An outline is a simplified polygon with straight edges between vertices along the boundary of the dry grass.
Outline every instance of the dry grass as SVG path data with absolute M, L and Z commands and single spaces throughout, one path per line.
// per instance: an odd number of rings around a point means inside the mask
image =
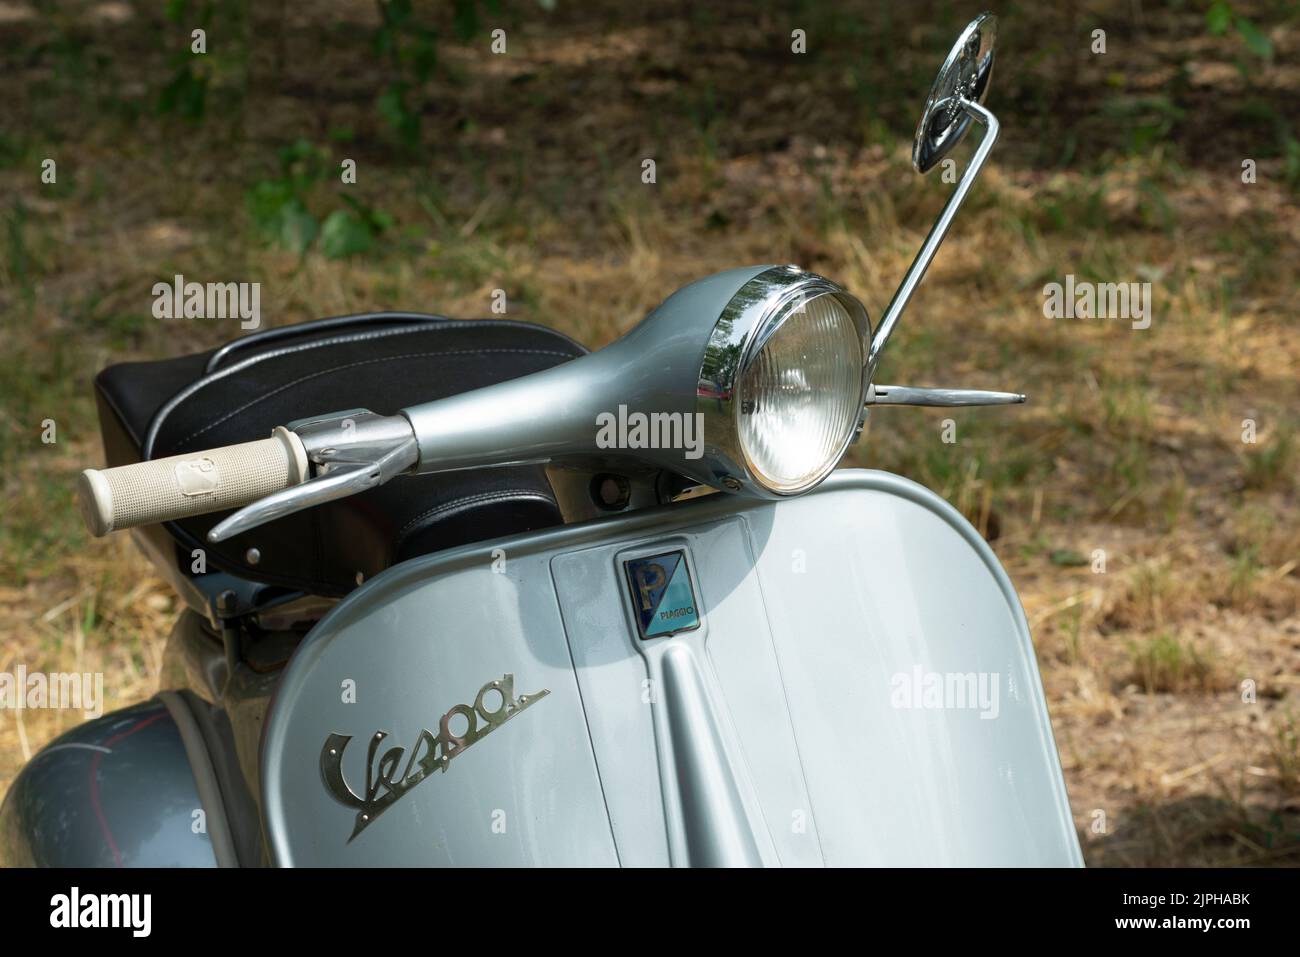
M 846 282 L 879 314 L 950 188 L 909 173 L 906 136 L 938 57 L 963 19 L 934 5 L 831 13 L 675 5 L 651 15 L 619 14 L 611 3 L 514 16 L 509 58 L 446 44 L 418 163 L 393 150 L 371 102 L 386 70 L 357 39 L 374 26 L 368 3 L 286 8 L 285 51 L 269 38 L 252 44 L 241 108 L 235 82 L 217 78 L 207 118 L 197 126 L 153 114 L 152 94 L 165 70 L 161 39 L 180 35 L 124 3 L 13 22 L 26 3 L 0 4 L 17 37 L 0 88 L 21 123 L 3 137 L 0 285 L 8 348 L 0 361 L 0 462 L 6 506 L 0 533 L 0 669 L 104 670 L 111 708 L 150 694 L 173 609 L 169 592 L 124 541 L 88 542 L 71 507 L 70 476 L 99 457 L 89 378 L 108 361 L 191 352 L 237 334 L 230 325 L 157 322 L 148 316 L 151 283 L 175 273 L 263 283 L 262 313 L 274 324 L 385 306 L 486 316 L 492 289 L 506 289 L 511 317 L 555 325 L 595 348 L 618 336 L 675 287 L 714 270 L 748 262 L 796 262 Z M 1025 390 L 1031 404 L 1008 410 L 878 412 L 851 462 L 907 474 L 949 496 L 993 542 L 1019 588 L 1031 622 L 1084 852 L 1091 864 L 1294 864 L 1300 857 L 1300 788 L 1295 715 L 1300 694 L 1300 509 L 1296 496 L 1300 347 L 1294 327 L 1300 216 L 1277 139 L 1300 87 L 1294 64 L 1300 29 L 1266 3 L 1250 10 L 1270 31 L 1276 60 L 1240 74 L 1233 38 L 1207 38 L 1200 11 L 1108 2 L 1087 9 L 1005 11 L 1004 51 L 990 103 L 1002 117 L 1005 138 L 889 350 L 887 381 Z M 243 211 L 245 190 L 275 171 L 275 150 L 300 136 L 359 161 L 358 196 L 396 218 L 379 251 L 347 261 L 295 255 L 261 243 Z M 1099 281 L 1152 281 L 1156 316 L 1145 332 L 1118 321 L 1043 319 L 1041 287 L 1069 273 Z M 29 754 L 76 717 L 0 712 L 0 792 Z M 1083 38 L 1099 20 L 1113 37 L 1107 59 L 1034 47 L 1044 37 Z M 42 188 L 32 173 L 44 155 L 59 156 L 60 186 Z M 814 49 L 804 61 L 786 53 L 792 26 L 808 28 Z M 1258 183 L 1239 183 L 1241 157 L 1258 158 Z M 657 159 L 658 184 L 640 184 L 640 160 Z M 44 418 L 59 423 L 58 444 L 39 443 Z M 957 421 L 958 443 L 940 442 L 941 419 Z M 75 65 L 55 39 L 85 41 Z M 320 186 L 309 199 L 327 209 L 335 191 Z M 1257 423 L 1257 442 L 1242 443 L 1244 419 Z

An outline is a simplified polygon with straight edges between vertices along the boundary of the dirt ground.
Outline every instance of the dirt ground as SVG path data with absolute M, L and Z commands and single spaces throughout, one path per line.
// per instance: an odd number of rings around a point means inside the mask
M 923 180 L 909 168 L 910 135 L 941 56 L 977 7 L 935 3 L 664 3 L 631 12 L 615 2 L 483 5 L 461 39 L 448 4 L 428 4 L 432 40 L 405 24 L 386 34 L 378 3 L 346 2 L 177 4 L 176 20 L 147 3 L 0 3 L 0 304 L 6 348 L 0 351 L 0 670 L 104 672 L 108 709 L 140 700 L 156 690 L 162 643 L 178 611 L 173 595 L 125 537 L 88 539 L 71 500 L 75 473 L 102 462 L 90 380 L 109 362 L 196 352 L 240 334 L 234 322 L 160 322 L 151 313 L 153 283 L 177 274 L 262 283 L 262 313 L 270 325 L 385 307 L 487 317 L 495 289 L 506 291 L 509 318 L 551 324 L 594 348 L 613 340 L 674 289 L 709 272 L 748 262 L 795 262 L 847 284 L 879 316 L 951 188 L 937 171 Z M 990 105 L 1004 135 L 889 348 L 881 381 L 1026 391 L 1029 404 L 1003 410 L 880 410 L 847 464 L 892 470 L 932 487 L 954 502 L 990 540 L 1020 591 L 1031 625 L 1080 837 L 1090 866 L 1300 864 L 1300 507 L 1297 501 L 1300 343 L 1296 323 L 1300 237 L 1300 13 L 1285 3 L 1123 2 L 1006 5 Z M 1066 279 L 1151 284 L 1150 328 L 1123 319 L 1047 318 L 1043 287 Z M 81 719 L 71 712 L 0 712 L 0 794 L 33 751 Z M 187 57 L 194 23 L 204 23 L 210 52 Z M 306 218 L 322 229 L 313 244 L 294 246 Z M 325 175 L 355 159 L 355 186 Z M 495 28 L 505 29 L 506 53 L 489 48 Z M 57 180 L 41 182 L 44 160 L 56 160 Z

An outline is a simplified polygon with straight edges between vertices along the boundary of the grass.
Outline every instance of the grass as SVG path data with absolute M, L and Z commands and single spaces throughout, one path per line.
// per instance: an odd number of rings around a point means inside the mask
M 1 85 L 12 119 L 0 140 L 0 315 L 7 346 L 0 353 L 0 665 L 104 671 L 110 708 L 153 693 L 162 643 L 176 611 L 167 589 L 125 539 L 87 540 L 71 504 L 71 477 L 100 459 L 90 380 L 108 362 L 197 352 L 238 334 L 238 327 L 153 320 L 148 291 L 160 277 L 260 281 L 269 325 L 376 308 L 417 308 L 458 316 L 489 316 L 494 289 L 507 291 L 508 317 L 552 325 L 595 348 L 614 340 L 674 289 L 709 272 L 751 262 L 795 262 L 847 283 L 878 318 L 952 186 L 910 173 L 908 140 L 932 73 L 963 17 L 949 5 L 777 5 L 758 18 L 737 2 L 636 13 L 606 2 L 510 13 L 510 56 L 494 58 L 483 43 L 442 43 L 415 152 L 398 143 L 373 106 L 391 67 L 369 50 L 374 5 L 359 2 L 262 11 L 249 7 L 246 57 L 220 61 L 197 121 L 157 110 L 159 90 L 177 71 L 168 48 L 184 31 L 133 5 L 119 22 L 87 10 L 13 19 Z M 890 346 L 881 381 L 1023 390 L 1030 403 L 1000 410 L 876 410 L 849 463 L 903 473 L 945 494 L 993 543 L 1017 584 L 1031 622 L 1076 817 L 1090 864 L 1295 863 L 1299 844 L 1292 723 L 1300 669 L 1296 418 L 1300 348 L 1293 318 L 1300 268 L 1293 137 L 1282 111 L 1239 115 L 1266 90 L 1293 101 L 1300 24 L 1267 2 L 1253 16 L 1270 27 L 1277 56 L 1242 76 L 1235 37 L 1206 38 L 1200 9 L 1103 3 L 1110 35 L 1134 38 L 1102 61 L 1068 48 L 1074 20 L 1046 5 L 1008 8 L 991 103 L 1004 136 Z M 301 253 L 273 240 L 247 201 L 257 195 L 295 196 L 318 223 L 346 201 L 392 216 L 363 252 L 331 259 L 317 242 Z M 1121 321 L 1044 319 L 1042 287 L 1071 273 L 1081 280 L 1152 282 L 1154 322 L 1142 332 Z M 73 718 L 0 713 L 0 792 L 30 753 Z M 295 183 L 283 152 L 301 140 L 322 157 L 320 174 Z M 343 188 L 332 172 L 343 157 L 357 160 L 358 184 Z M 39 183 L 39 161 L 58 159 L 59 183 Z M 805 59 L 788 52 L 795 26 L 810 38 Z M 1239 676 L 1258 682 L 1258 702 L 1241 704 Z M 1258 160 L 1258 182 L 1239 182 L 1243 156 Z M 1115 827 L 1097 836 L 1087 826 L 1099 808 Z M 57 420 L 58 443 L 39 442 L 43 419 Z M 657 160 L 657 183 L 640 182 L 645 157 Z M 1242 420 L 1257 422 L 1257 442 L 1242 443 Z
M 1175 693 L 1218 690 L 1225 685 L 1220 666 L 1212 654 L 1194 643 L 1182 640 L 1170 633 L 1166 632 L 1131 642 L 1130 646 L 1133 665 L 1132 679 L 1148 694 L 1167 692 Z
M 1278 718 L 1272 749 L 1273 764 L 1282 786 L 1294 794 L 1300 794 L 1300 727 L 1293 713 L 1287 712 Z
M 1294 432 L 1284 425 L 1271 440 L 1257 445 L 1242 454 L 1244 479 L 1248 488 L 1260 490 L 1275 488 L 1287 488 L 1293 484 L 1297 462 Z

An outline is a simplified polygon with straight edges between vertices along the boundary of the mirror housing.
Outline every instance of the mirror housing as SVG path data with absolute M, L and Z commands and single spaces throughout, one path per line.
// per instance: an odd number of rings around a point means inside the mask
M 930 90 L 914 139 L 911 162 L 918 173 L 925 174 L 947 156 L 966 134 L 972 122 L 972 117 L 963 105 L 968 103 L 983 104 L 992 75 L 997 31 L 997 18 L 988 12 L 979 15 L 967 26 L 951 49 Z

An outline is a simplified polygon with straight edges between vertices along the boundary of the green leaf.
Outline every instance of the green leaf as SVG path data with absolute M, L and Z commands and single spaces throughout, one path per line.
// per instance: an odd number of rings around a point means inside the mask
M 247 193 L 247 204 L 254 223 L 260 230 L 270 233 L 274 230 L 280 211 L 286 203 L 292 200 L 293 196 L 283 181 L 277 180 L 270 180 L 257 183 Z
M 428 80 L 437 64 L 436 46 L 431 38 L 427 36 L 421 36 L 412 48 L 410 52 L 411 65 L 417 80 L 421 82 Z
M 1069 549 L 1059 549 L 1051 552 L 1049 556 L 1051 563 L 1059 566 L 1070 567 L 1075 567 L 1087 565 L 1088 563 L 1087 559 L 1077 551 Z
M 394 86 L 381 93 L 377 101 L 377 107 L 382 117 L 391 125 L 396 126 L 401 123 L 406 112 L 400 89 Z
M 1288 135 L 1285 143 L 1283 172 L 1288 183 L 1294 188 L 1300 187 L 1300 142 Z
M 159 113 L 177 113 L 189 120 L 197 122 L 202 119 L 205 111 L 208 81 L 206 76 L 197 74 L 188 62 L 184 62 L 160 92 L 157 109 Z
M 478 31 L 479 26 L 477 9 L 475 0 L 455 0 L 453 21 L 457 37 L 463 42 L 470 40 Z
M 325 256 L 333 260 L 368 251 L 372 245 L 371 232 L 361 220 L 350 211 L 336 210 L 327 217 L 321 230 L 321 248 Z
M 377 105 L 380 113 L 399 135 L 403 142 L 412 147 L 418 144 L 419 139 L 420 117 L 408 108 L 405 102 L 405 87 L 400 84 L 393 84 L 378 97 Z
M 391 227 L 394 221 L 392 216 L 384 211 L 373 208 L 361 202 L 352 196 L 341 192 L 340 197 L 354 212 L 372 235 L 377 235 Z
M 1245 18 L 1239 17 L 1236 21 L 1236 29 L 1251 53 L 1262 59 L 1271 59 L 1273 54 L 1273 48 L 1270 40 L 1253 22 Z
M 309 141 L 301 138 L 281 149 L 279 155 L 283 178 L 294 195 L 300 195 L 314 184 L 325 178 L 332 169 L 325 152 Z
M 306 252 L 316 237 L 318 230 L 317 221 L 308 211 L 303 203 L 296 198 L 281 208 L 278 219 L 276 237 L 280 245 L 300 255 Z
M 381 3 L 381 13 L 384 21 L 395 26 L 403 23 L 410 18 L 412 7 L 410 0 L 386 0 Z
M 1215 0 L 1206 13 L 1207 28 L 1212 35 L 1224 35 L 1231 24 L 1232 18 L 1231 6 L 1224 0 Z
M 291 183 L 285 180 L 268 180 L 256 184 L 247 195 L 247 203 L 251 217 L 256 227 L 270 240 L 301 255 L 313 242 L 317 233 L 317 223 L 295 191 Z

